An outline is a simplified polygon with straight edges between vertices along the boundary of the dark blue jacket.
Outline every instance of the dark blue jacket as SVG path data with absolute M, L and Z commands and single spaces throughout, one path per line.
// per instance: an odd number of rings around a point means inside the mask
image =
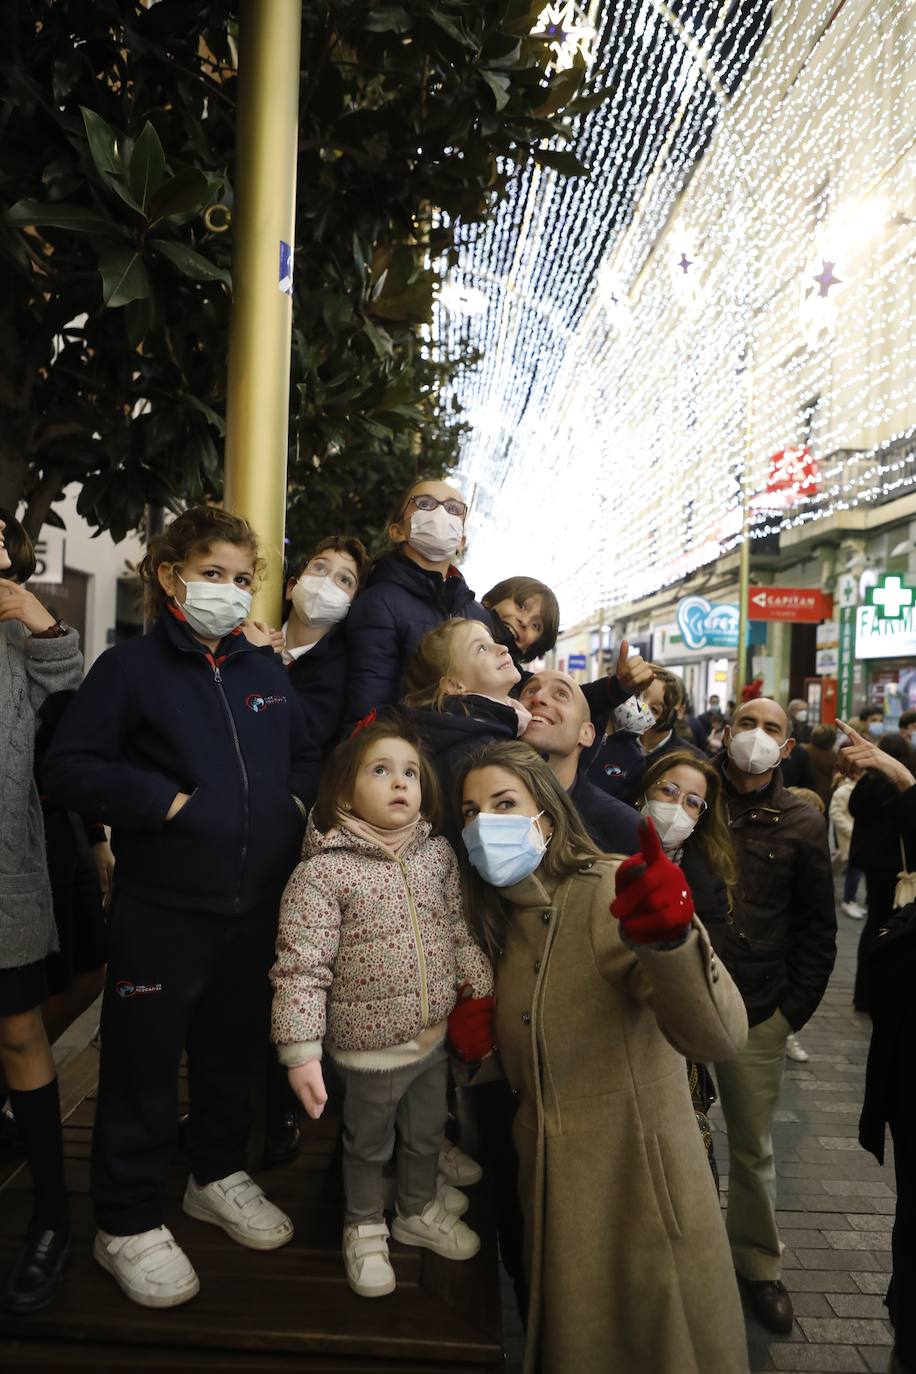
M 568 794 L 593 842 L 605 853 L 630 855 L 639 852 L 638 826 L 640 818 L 635 809 L 603 791 L 580 771 Z
M 117 645 L 100 656 L 61 720 L 41 770 L 42 784 L 52 801 L 111 825 L 118 887 L 156 905 L 229 913 L 244 912 L 280 893 L 299 856 L 303 821 L 293 795 L 309 808 L 317 787 L 319 760 L 286 672 L 272 649 L 254 647 L 238 632 L 222 640 L 214 657 L 192 636 L 186 624 L 165 611 L 149 634 Z M 179 790 L 192 797 L 169 823 L 164 817 Z
M 682 751 L 706 758 L 702 751 L 672 731 L 664 742 L 649 753 L 644 752 L 636 735 L 627 731 L 618 731 L 611 736 L 603 736 L 583 757 L 583 768 L 590 780 L 606 793 L 632 805 L 639 796 L 643 776 L 648 768 L 666 754 Z
M 454 844 L 462 827 L 455 801 L 453 776 L 455 768 L 463 756 L 475 749 L 497 740 L 513 740 L 517 737 L 518 715 L 513 708 L 474 694 L 447 697 L 441 710 L 404 708 L 404 714 L 413 722 L 421 736 L 427 754 L 437 773 L 443 797 L 443 831 Z
M 370 573 L 365 587 L 353 604 L 344 624 L 349 657 L 348 682 L 344 713 L 345 731 L 375 708 L 378 713 L 397 701 L 404 667 L 426 632 L 454 616 L 479 620 L 492 630 L 491 614 L 474 599 L 474 595 L 455 568 L 445 577 L 423 569 L 397 551 L 380 558 Z
M 348 657 L 344 624 L 337 624 L 332 627 L 305 653 L 296 658 L 288 667 L 289 680 L 298 694 L 310 738 L 323 754 L 336 744 L 340 736 L 347 683 Z

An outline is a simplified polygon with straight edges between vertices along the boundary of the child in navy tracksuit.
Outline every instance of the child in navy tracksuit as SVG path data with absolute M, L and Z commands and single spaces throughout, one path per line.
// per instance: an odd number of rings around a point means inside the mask
M 115 865 L 108 973 L 102 1015 L 101 1068 L 91 1176 L 98 1226 L 94 1254 L 132 1300 L 149 1307 L 174 1306 L 194 1296 L 199 1286 L 195 1271 L 163 1223 L 163 1189 L 178 1127 L 177 1077 L 181 1052 L 187 1050 L 190 1109 L 186 1141 L 192 1171 L 183 1205 L 186 1213 L 221 1227 L 246 1247 L 269 1250 L 290 1240 L 293 1227 L 244 1172 L 251 1081 L 264 1038 L 279 897 L 298 856 L 305 817 L 317 787 L 318 751 L 310 741 L 295 693 L 265 634 L 263 648 L 242 634 L 258 564 L 257 540 L 246 521 L 217 509 L 196 508 L 180 516 L 152 543 L 139 571 L 159 616 L 150 634 L 116 645 L 98 660 L 62 720 L 41 772 L 49 797 L 111 826 Z

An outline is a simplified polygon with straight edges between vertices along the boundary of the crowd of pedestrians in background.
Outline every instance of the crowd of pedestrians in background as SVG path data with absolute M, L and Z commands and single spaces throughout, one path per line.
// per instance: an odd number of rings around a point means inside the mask
M 140 569 L 152 630 L 105 652 L 83 681 L 77 636 L 29 592 L 30 542 L 10 514 L 0 517 L 0 696 L 4 730 L 0 848 L 0 1091 L 33 1175 L 34 1215 L 5 1292 L 9 1308 L 26 1313 L 51 1300 L 63 1276 L 71 1236 L 52 1042 L 104 987 L 91 1189 L 96 1211 L 95 1258 L 131 1300 L 150 1308 L 180 1305 L 200 1289 L 193 1264 L 164 1224 L 165 1176 L 179 1139 L 190 1166 L 183 1210 L 255 1250 L 288 1244 L 294 1225 L 245 1170 L 252 1082 L 282 1072 L 267 1065 L 268 1038 L 292 1092 L 268 1094 L 297 1134 L 291 1103 L 317 1118 L 332 1092 L 343 1102 L 344 1269 L 354 1293 L 380 1298 L 396 1287 L 388 1236 L 461 1262 L 478 1252 L 463 1188 L 489 1175 L 502 1253 L 527 1324 L 526 1371 L 603 1370 L 615 1362 L 660 1372 L 747 1369 L 740 1296 L 770 1330 L 790 1330 L 793 1303 L 782 1282 L 773 1132 L 786 1055 L 808 1058 L 797 1037 L 822 1000 L 836 956 L 835 878 L 843 877 L 842 913 L 863 923 L 854 1004 L 876 1020 L 861 1141 L 881 1156 L 886 1121 L 894 1134 L 899 1190 L 890 1303 L 898 1370 L 916 1369 L 914 1127 L 899 1038 L 914 1013 L 903 975 L 914 958 L 907 914 L 916 895 L 915 711 L 888 734 L 878 707 L 848 726 L 809 722 L 806 703 L 755 696 L 694 712 L 680 676 L 621 647 L 615 671 L 587 685 L 539 663 L 556 643 L 560 611 L 552 590 L 533 576 L 508 576 L 478 602 L 459 571 L 467 505 L 448 482 L 416 481 L 392 506 L 389 551 L 372 560 L 356 537 L 330 534 L 290 572 L 281 627 L 251 620 L 252 593 L 262 569 L 256 535 L 243 519 L 212 507 L 189 510 L 152 541 Z M 729 1191 L 723 1226 L 708 1112 L 718 1092 L 729 1138 Z M 180 1056 L 187 1054 L 190 1116 L 179 1126 L 177 1083 Z M 449 1095 L 466 1105 L 462 1142 L 447 1134 Z

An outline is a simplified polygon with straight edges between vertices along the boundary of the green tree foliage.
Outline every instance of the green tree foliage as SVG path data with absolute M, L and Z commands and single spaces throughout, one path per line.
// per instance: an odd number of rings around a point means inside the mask
M 127 0 L 22 0 L 13 8 L 12 43 L 1 58 L 0 263 L 13 285 L 0 301 L 0 505 L 27 499 L 29 527 L 37 531 L 68 481 L 82 483 L 81 510 L 96 527 L 120 536 L 140 522 L 146 502 L 168 506 L 220 493 L 232 236 L 208 208 L 231 204 L 236 79 L 234 14 L 215 0 L 163 0 L 149 8 Z M 532 155 L 555 164 L 581 71 L 544 78 L 548 48 L 528 34 L 541 5 L 527 0 L 404 0 L 400 3 L 308 0 L 304 5 L 290 436 L 290 538 L 297 552 L 331 530 L 378 533 L 393 495 L 418 471 L 444 473 L 454 466 L 463 419 L 442 404 L 442 384 L 474 359 L 433 357 L 428 339 L 435 291 L 453 259 L 456 226 L 481 219 Z M 574 176 L 584 170 L 566 153 L 561 170 Z

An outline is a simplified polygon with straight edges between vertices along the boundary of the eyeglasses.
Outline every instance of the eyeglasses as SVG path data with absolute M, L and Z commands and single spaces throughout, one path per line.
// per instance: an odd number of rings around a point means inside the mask
M 706 801 L 697 794 L 691 792 L 685 793 L 673 782 L 660 781 L 652 785 L 658 795 L 669 802 L 680 802 L 683 798 L 683 807 L 688 814 L 700 818 L 708 809 Z
M 420 511 L 431 512 L 442 506 L 448 514 L 458 517 L 464 521 L 466 517 L 468 509 L 464 503 L 454 498 L 440 500 L 429 495 L 423 494 L 409 498 L 408 505 L 412 504 Z

